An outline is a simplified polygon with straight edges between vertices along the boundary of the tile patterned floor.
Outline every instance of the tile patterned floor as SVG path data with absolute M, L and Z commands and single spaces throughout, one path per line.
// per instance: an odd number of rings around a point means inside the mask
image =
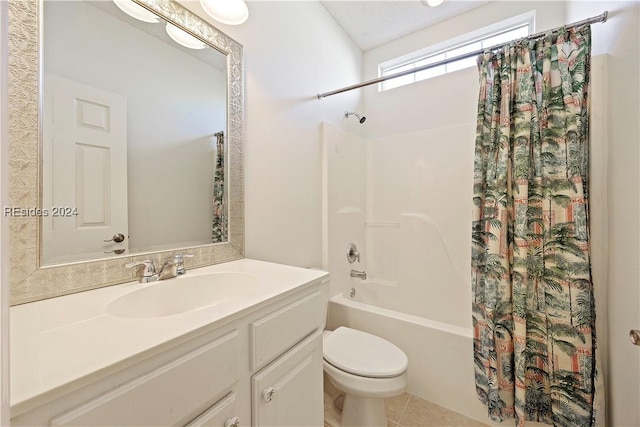
M 403 395 L 385 400 L 386 411 L 388 422 L 388 427 L 483 427 L 487 425 L 427 401 L 419 397 L 405 392 Z
M 405 393 L 397 397 L 385 400 L 388 427 L 486 427 L 487 425 L 427 401 L 409 393 Z M 324 407 L 325 421 L 325 427 L 334 427 L 338 425 L 342 403 L 341 392 L 334 387 L 325 379 Z

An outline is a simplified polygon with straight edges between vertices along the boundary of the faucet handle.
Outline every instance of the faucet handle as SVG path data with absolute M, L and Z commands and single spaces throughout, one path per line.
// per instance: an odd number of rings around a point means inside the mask
M 174 261 L 176 265 L 176 273 L 177 275 L 181 275 L 186 274 L 186 271 L 184 267 L 184 258 L 186 257 L 190 258 L 195 256 L 191 253 L 187 254 L 180 254 L 180 253 L 174 255 Z
M 347 254 L 347 261 L 351 264 L 355 262 L 360 262 L 360 254 L 355 244 L 354 243 L 350 243 L 348 244 L 346 256 Z
M 131 263 L 126 264 L 125 267 L 130 268 L 140 265 L 144 265 L 145 267 L 142 275 L 139 282 L 147 282 L 154 281 L 158 279 L 156 272 L 156 267 L 153 260 L 147 259 L 148 260 L 139 261 Z
M 138 261 L 126 264 L 125 267 L 130 268 L 140 265 L 144 265 L 145 266 L 145 270 L 149 269 L 151 271 L 155 272 L 155 265 L 153 261 L 154 260 L 146 259 L 148 260 Z
M 183 254 L 179 253 L 174 255 L 174 261 L 177 262 L 184 262 L 184 259 L 185 257 L 190 258 L 195 256 L 195 255 L 191 253 L 187 254 Z

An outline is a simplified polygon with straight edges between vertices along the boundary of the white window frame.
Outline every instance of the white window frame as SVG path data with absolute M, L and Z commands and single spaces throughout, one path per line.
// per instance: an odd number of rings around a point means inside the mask
M 378 76 L 383 77 L 386 71 L 395 68 L 403 66 L 407 66 L 434 56 L 444 54 L 469 44 L 487 39 L 505 32 L 527 25 L 528 25 L 528 35 L 535 33 L 535 11 L 531 11 L 509 18 L 480 29 L 419 50 L 384 62 L 378 65 Z M 378 84 L 378 91 L 381 92 L 431 78 L 432 77 L 428 77 L 415 80 L 415 74 L 411 74 L 413 81 L 398 86 L 388 87 L 385 81 Z M 444 75 L 457 70 L 449 71 L 445 70 Z

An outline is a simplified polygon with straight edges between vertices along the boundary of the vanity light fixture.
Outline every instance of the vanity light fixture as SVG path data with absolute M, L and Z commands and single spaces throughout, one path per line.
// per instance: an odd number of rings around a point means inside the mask
M 160 22 L 159 18 L 153 13 L 141 6 L 131 0 L 112 0 L 118 8 L 128 15 L 138 20 L 149 23 L 156 23 Z
M 203 49 L 207 46 L 201 41 L 179 28 L 167 22 L 166 27 L 166 31 L 170 38 L 172 39 L 177 43 L 185 47 L 192 49 Z
M 422 3 L 431 7 L 436 7 L 442 4 L 446 0 L 421 0 Z
M 247 5 L 244 0 L 200 0 L 201 7 L 212 18 L 222 23 L 230 25 L 238 25 L 244 23 L 247 19 L 249 14 Z

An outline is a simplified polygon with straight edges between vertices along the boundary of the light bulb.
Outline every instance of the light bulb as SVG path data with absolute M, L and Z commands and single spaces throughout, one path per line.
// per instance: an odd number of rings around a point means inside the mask
M 134 2 L 130 0 L 113 0 L 117 7 L 125 13 L 130 16 L 138 20 L 149 23 L 155 23 L 159 22 L 159 18 L 153 13 L 141 6 Z
M 435 7 L 441 5 L 446 0 L 426 0 L 426 4 L 431 7 Z
M 244 0 L 200 0 L 200 4 L 205 12 L 214 19 L 222 23 L 230 25 L 237 25 L 241 24 L 247 20 L 249 12 L 246 4 Z
M 185 47 L 192 49 L 203 49 L 207 46 L 201 41 L 177 27 L 167 21 L 166 30 L 167 34 L 177 43 Z

